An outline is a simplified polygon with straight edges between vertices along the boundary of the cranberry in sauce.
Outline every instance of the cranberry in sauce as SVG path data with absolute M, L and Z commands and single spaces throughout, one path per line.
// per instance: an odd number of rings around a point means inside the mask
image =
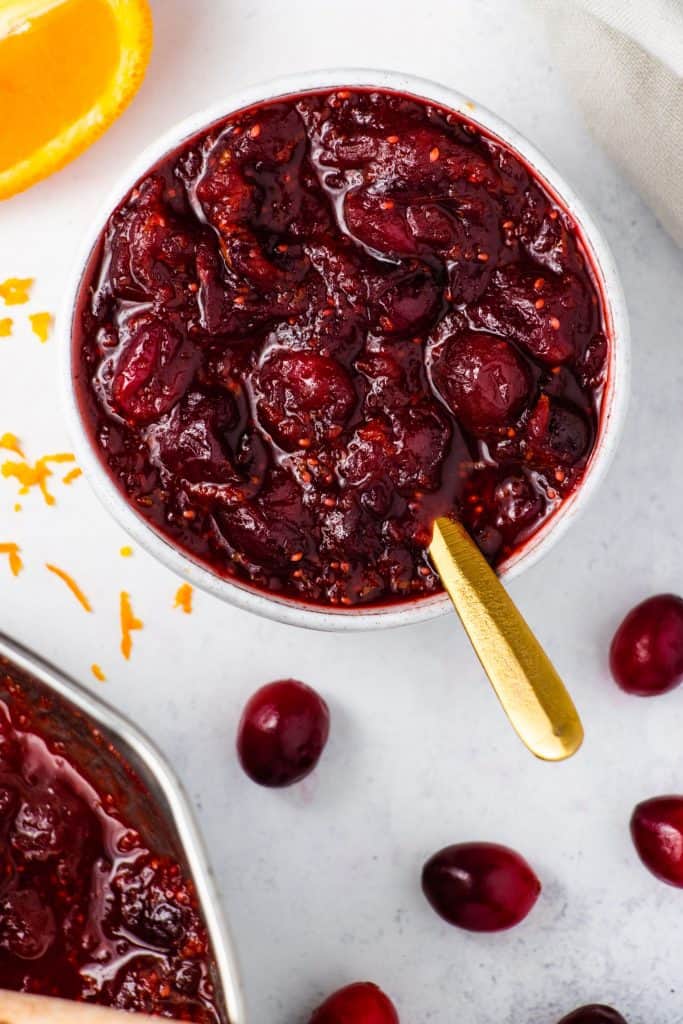
M 641 696 L 655 696 L 666 692 L 677 686 L 683 678 L 683 600 L 675 595 L 665 594 L 649 598 L 632 609 L 620 625 L 613 639 L 610 651 L 610 665 L 613 676 L 620 687 L 627 692 Z
M 425 896 L 435 911 L 450 924 L 472 931 L 489 932 L 504 930 L 519 924 L 528 914 L 534 905 L 541 891 L 540 882 L 527 862 L 515 851 L 499 844 L 470 842 L 449 846 L 435 854 L 425 863 L 422 874 L 422 885 Z
M 309 1024 L 399 1024 L 399 1018 L 396 1009 L 387 995 L 375 984 L 368 982 L 357 982 L 338 990 L 326 999 L 312 1014 Z
M 283 787 L 299 781 L 312 771 L 320 758 L 329 734 L 329 711 L 326 703 L 312 688 L 292 679 L 274 682 L 260 688 L 250 699 L 245 706 L 238 729 L 237 748 L 242 767 L 253 781 L 268 787 Z
M 558 1024 L 626 1024 L 625 1020 L 619 1012 L 609 1006 L 598 1004 L 592 1004 L 578 1008 L 563 1018 Z
M 683 796 L 674 795 L 652 798 L 638 804 L 633 812 L 631 820 L 631 833 L 634 844 L 642 862 L 657 878 L 672 885 L 683 888 Z
M 16 714 L 4 702 L 0 705 L 0 988 L 61 997 L 204 1024 L 224 1024 L 210 977 L 213 959 L 193 884 L 173 857 L 157 852 L 142 832 L 129 824 L 118 812 L 110 793 L 100 793 L 68 754 L 33 730 L 24 713 Z
M 85 283 L 78 331 L 76 385 L 89 431 L 119 489 L 156 530 L 215 572 L 286 597 L 339 607 L 409 600 L 441 589 L 426 553 L 436 515 L 459 516 L 495 566 L 522 545 L 580 483 L 596 439 L 608 348 L 599 293 L 572 219 L 519 158 L 462 116 L 417 99 L 381 90 L 347 89 L 297 95 L 240 111 L 190 141 L 150 170 L 112 214 Z

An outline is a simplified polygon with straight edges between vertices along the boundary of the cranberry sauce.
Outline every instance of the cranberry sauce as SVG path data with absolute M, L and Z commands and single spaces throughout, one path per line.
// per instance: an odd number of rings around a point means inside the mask
M 1 671 L 3 690 L 13 695 L 0 706 L 0 988 L 56 996 L 207 1024 L 225 1022 L 216 1002 L 211 976 L 213 960 L 193 885 L 175 858 L 157 851 L 143 828 L 134 828 L 119 810 L 119 800 L 107 789 L 100 793 L 72 759 L 71 747 L 37 733 L 23 690 Z
M 113 478 L 135 509 L 168 539 L 216 572 L 285 596 L 336 606 L 399 601 L 441 589 L 426 552 L 436 515 L 459 516 L 494 566 L 515 551 L 578 485 L 595 442 L 608 348 L 598 292 L 572 220 L 514 154 L 456 114 L 394 92 L 339 90 L 291 97 L 236 113 L 167 158 L 138 183 L 110 219 L 84 288 L 77 338 L 77 387 L 87 426 Z

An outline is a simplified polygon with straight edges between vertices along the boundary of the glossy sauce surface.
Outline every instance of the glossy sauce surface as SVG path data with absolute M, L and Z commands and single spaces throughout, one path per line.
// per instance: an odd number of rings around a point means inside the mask
M 426 553 L 436 515 L 460 516 L 492 564 L 498 565 L 528 539 L 579 483 L 595 442 L 608 350 L 599 295 L 572 221 L 515 155 L 458 115 L 397 93 L 343 89 L 291 97 L 234 114 L 163 161 L 142 180 L 112 216 L 86 282 L 77 337 L 77 386 L 84 417 L 108 470 L 135 509 L 166 537 L 216 572 L 284 596 L 336 607 L 404 601 L 441 590 Z
M 224 1024 L 210 977 L 212 956 L 193 885 L 173 858 L 158 854 L 143 832 L 131 827 L 121 816 L 110 793 L 99 793 L 77 765 L 70 762 L 68 749 L 58 742 L 47 743 L 24 716 L 0 701 L 0 988 L 55 996 L 206 1024 Z

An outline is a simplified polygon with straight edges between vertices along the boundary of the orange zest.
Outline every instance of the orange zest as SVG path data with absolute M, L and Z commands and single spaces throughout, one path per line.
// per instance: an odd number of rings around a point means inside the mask
M 0 436 L 0 448 L 11 451 L 18 455 L 23 459 L 25 456 L 19 440 L 16 435 L 8 432 Z
M 29 315 L 29 319 L 33 332 L 39 339 L 44 344 L 48 339 L 53 319 L 52 314 L 45 312 L 41 312 Z
M 69 574 L 52 564 L 46 563 L 46 568 L 64 582 L 75 597 L 82 606 L 86 612 L 92 612 L 92 607 L 88 599 L 75 581 Z
M 185 614 L 190 614 L 192 611 L 193 587 L 188 583 L 183 583 L 178 589 L 175 596 L 174 608 L 181 608 Z
M 7 317 L 8 318 L 0 318 L 0 337 L 9 337 L 12 333 L 13 322 L 11 318 Z
M 94 142 L 124 110 L 141 84 L 151 53 L 152 23 L 148 0 L 2 0 L 0 7 L 0 66 L 2 73 L 0 92 L 4 95 L 0 139 L 0 199 L 9 197 L 56 171 Z
M 125 659 L 129 660 L 132 649 L 132 632 L 143 628 L 144 624 L 142 621 L 136 618 L 133 612 L 129 593 L 122 591 L 120 597 L 120 615 L 121 633 L 122 637 L 121 642 L 121 651 Z
M 106 682 L 106 676 L 101 667 L 96 663 L 91 664 L 91 671 L 94 678 L 101 682 Z
M 8 542 L 6 543 L 0 543 L 0 554 L 5 554 L 9 556 L 9 566 L 12 573 L 16 578 L 23 569 L 23 562 L 19 553 L 21 549 L 16 543 Z
M 31 289 L 34 283 L 34 279 L 30 278 L 25 279 L 15 278 L 9 278 L 0 284 L 0 297 L 7 306 L 11 306 L 24 304 L 29 301 Z
M 82 474 L 82 470 L 76 466 L 66 474 L 63 478 L 62 482 L 67 485 L 69 485 L 75 480 L 79 478 Z
M 54 496 L 47 490 L 47 479 L 54 474 L 48 464 L 61 464 L 75 461 L 75 456 L 71 453 L 58 453 L 41 457 L 33 464 L 8 460 L 0 465 L 0 471 L 5 478 L 16 478 L 20 485 L 19 495 L 28 494 L 32 487 L 38 487 L 42 494 L 47 505 L 51 506 L 56 503 Z

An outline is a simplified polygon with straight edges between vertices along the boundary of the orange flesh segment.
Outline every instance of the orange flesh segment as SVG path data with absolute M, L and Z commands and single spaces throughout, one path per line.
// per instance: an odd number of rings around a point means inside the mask
M 119 64 L 119 44 L 117 24 L 109 4 L 103 0 L 63 0 L 55 4 L 29 5 L 36 13 L 20 22 L 19 29 L 0 37 L 0 106 L 3 123 L 0 135 L 0 173 L 28 157 L 48 141 L 60 135 L 89 110 L 97 97 L 104 93 Z M 84 40 L 90 40 L 94 44 L 84 46 Z M 26 25 L 30 30 L 20 30 Z

